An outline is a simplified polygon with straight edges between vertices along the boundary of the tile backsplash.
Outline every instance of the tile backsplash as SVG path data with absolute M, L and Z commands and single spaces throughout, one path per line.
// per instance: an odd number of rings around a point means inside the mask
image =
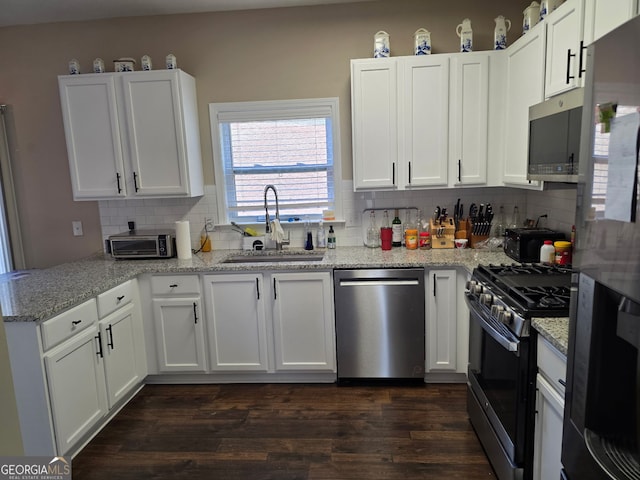
M 486 187 L 428 190 L 413 190 L 382 192 L 353 192 L 353 181 L 342 181 L 343 221 L 327 222 L 326 228 L 333 223 L 338 246 L 363 246 L 363 210 L 374 208 L 399 208 L 416 207 L 429 217 L 437 206 L 446 207 L 451 215 L 455 204 L 459 197 L 467 214 L 470 204 L 491 203 L 496 214 L 502 205 L 506 214 L 506 222 L 510 223 L 514 205 L 519 207 L 521 219 L 530 218 L 536 219 L 539 215 L 548 214 L 547 218 L 541 220 L 541 225 L 569 233 L 575 212 L 575 188 L 534 192 L 504 187 Z M 104 239 L 113 234 L 127 231 L 129 221 L 134 221 L 137 228 L 174 228 L 174 223 L 179 220 L 190 221 L 192 248 L 198 248 L 201 231 L 208 218 L 216 225 L 211 235 L 213 249 L 241 249 L 241 235 L 228 226 L 218 224 L 216 189 L 214 185 L 206 185 L 204 195 L 198 198 L 113 200 L 99 202 L 102 233 Z M 291 247 L 304 247 L 304 232 L 302 222 L 294 224 L 284 223 L 283 228 L 290 231 Z M 265 228 L 258 224 L 257 228 L 261 233 Z

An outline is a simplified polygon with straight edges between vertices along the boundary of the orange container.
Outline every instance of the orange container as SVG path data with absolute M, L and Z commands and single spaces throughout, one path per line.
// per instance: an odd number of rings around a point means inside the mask
M 416 229 L 407 229 L 405 233 L 405 244 L 406 248 L 411 250 L 419 248 L 418 247 L 418 230 Z

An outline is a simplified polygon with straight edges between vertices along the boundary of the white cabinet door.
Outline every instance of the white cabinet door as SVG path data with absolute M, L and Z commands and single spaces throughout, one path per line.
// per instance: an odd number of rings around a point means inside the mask
M 398 160 L 398 132 L 397 63 L 395 59 L 376 59 L 372 60 L 351 60 L 352 128 L 354 189 L 393 189 L 396 184 L 396 171 Z
M 584 39 L 585 45 L 588 45 L 635 16 L 638 12 L 638 0 L 585 0 L 584 25 Z
M 110 409 L 144 379 L 144 357 L 143 353 L 144 345 L 141 333 L 141 319 L 135 303 L 130 303 L 100 321 L 100 330 L 105 369 L 108 400 Z
M 200 305 L 200 297 L 190 297 L 188 298 L 154 298 L 153 303 L 159 370 L 163 372 L 206 372 L 205 344 L 203 322 Z
M 59 77 L 59 87 L 74 200 L 124 197 L 126 193 L 123 151 L 116 99 L 116 77 L 108 74 L 93 75 Z
M 480 184 L 487 183 L 487 160 L 489 109 L 489 79 L 490 57 L 485 53 L 452 55 L 451 82 L 450 125 L 450 164 L 454 170 L 452 173 L 453 185 Z
M 400 183 L 403 187 L 446 186 L 448 182 L 449 96 L 449 55 L 430 55 L 402 58 L 401 65 L 403 81 L 402 108 L 400 127 L 401 136 L 400 147 L 401 158 L 406 165 L 400 165 Z
M 538 373 L 537 378 L 537 390 L 534 453 L 534 480 L 542 480 L 560 478 L 562 438 L 564 402 L 563 397 Z
M 432 270 L 427 272 L 427 287 L 426 296 L 427 308 L 426 341 L 427 363 L 426 368 L 428 372 L 436 372 L 440 371 L 455 372 L 457 368 L 457 317 L 456 306 L 457 302 L 456 291 L 456 270 Z
M 266 372 L 268 368 L 268 351 L 267 330 L 264 301 L 265 296 L 262 274 L 225 274 L 223 275 L 205 275 L 204 280 L 209 344 L 211 360 L 211 369 L 215 371 L 250 371 Z
M 109 198 L 149 196 L 153 197 L 198 196 L 203 194 L 203 182 L 195 85 L 194 78 L 179 69 L 148 72 L 113 73 L 59 76 L 59 85 L 73 188 L 75 200 L 92 200 Z
M 531 182 L 527 180 L 529 122 L 529 107 L 542 101 L 544 97 L 545 33 L 546 24 L 542 21 L 507 49 L 507 89 L 505 103 L 505 112 L 503 182 L 508 186 L 526 186 L 533 187 L 540 186 L 539 182 Z
M 137 196 L 182 195 L 189 193 L 189 186 L 183 120 L 182 99 L 180 89 L 180 79 L 176 71 L 145 72 L 145 75 L 127 74 L 122 75 L 123 94 L 129 138 L 129 155 L 132 168 L 133 194 Z
M 276 370 L 314 370 L 335 371 L 335 338 L 332 302 L 332 286 L 330 272 L 309 272 L 304 274 L 298 273 L 278 273 L 272 275 L 273 287 L 273 321 L 275 348 Z
M 107 413 L 107 405 L 104 370 L 99 341 L 97 326 L 93 325 L 84 331 L 44 355 L 44 362 L 47 374 L 52 415 L 56 434 L 57 454 L 64 455 Z
M 545 67 L 545 97 L 547 98 L 582 85 L 584 74 L 583 53 L 582 49 L 584 0 L 568 0 L 546 17 L 547 29 L 546 60 Z

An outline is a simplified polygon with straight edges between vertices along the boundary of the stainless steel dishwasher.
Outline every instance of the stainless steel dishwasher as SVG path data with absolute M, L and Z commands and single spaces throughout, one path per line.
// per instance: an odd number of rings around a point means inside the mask
M 343 384 L 351 379 L 369 380 L 398 379 L 423 379 L 425 360 L 425 308 L 424 269 L 418 268 L 403 269 L 359 269 L 334 271 L 338 375 L 338 381 Z

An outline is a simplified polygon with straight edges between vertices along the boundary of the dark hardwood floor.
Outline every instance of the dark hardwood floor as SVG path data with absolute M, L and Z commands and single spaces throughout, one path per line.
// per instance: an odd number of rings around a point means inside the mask
M 237 385 L 148 385 L 73 459 L 73 480 L 218 479 L 294 479 L 307 480 L 374 479 L 495 479 L 495 475 L 469 423 L 466 411 L 465 385 L 378 386 L 294 385 L 289 384 Z

